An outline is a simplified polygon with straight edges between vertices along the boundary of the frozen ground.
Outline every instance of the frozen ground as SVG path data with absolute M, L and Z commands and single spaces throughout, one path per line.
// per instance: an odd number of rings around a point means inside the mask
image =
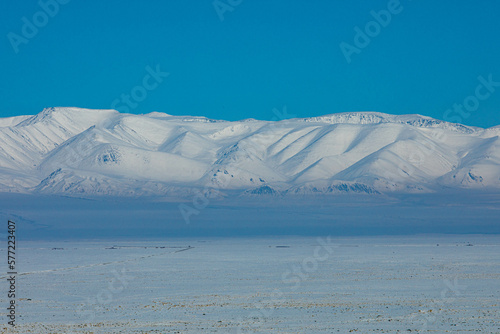
M 350 333 L 402 333 L 410 332 L 443 333 L 500 333 L 500 236 L 450 235 L 446 236 L 365 237 L 317 237 L 168 239 L 153 241 L 20 241 L 17 258 L 19 271 L 18 282 L 18 333 Z M 6 305 L 6 281 L 3 277 L 1 284 L 0 304 Z M 2 306 L 0 333 L 7 333 L 5 311 Z M 6 247 L 2 244 L 2 259 Z

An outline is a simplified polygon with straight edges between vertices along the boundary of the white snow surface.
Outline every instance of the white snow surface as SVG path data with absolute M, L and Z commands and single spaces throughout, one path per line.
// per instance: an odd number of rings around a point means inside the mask
M 45 109 L 35 116 L 21 116 L 0 119 L 0 192 L 59 194 L 77 196 L 109 195 L 114 196 L 166 195 L 181 196 L 212 188 L 218 189 L 221 193 L 234 191 L 242 195 L 284 195 L 330 193 L 352 193 L 375 194 L 394 192 L 436 192 L 451 188 L 500 188 L 500 126 L 485 129 L 446 122 L 419 115 L 391 115 L 375 112 L 355 112 L 273 121 L 246 120 L 238 121 L 215 120 L 197 116 L 174 116 L 158 112 L 141 115 L 123 114 L 113 110 L 100 110 L 61 107 Z
M 16 331 L 0 325 L 0 333 L 64 333 L 68 334 L 159 333 L 408 333 L 499 333 L 500 267 L 499 236 L 452 235 L 448 236 L 380 237 L 258 238 L 223 238 L 171 239 L 152 241 L 129 241 L 123 240 L 64 242 L 42 241 L 26 242 L 18 249 L 20 272 L 17 278 L 18 294 Z M 4 274 L 1 281 L 2 291 L 8 291 L 8 282 Z M 6 294 L 1 298 L 4 305 L 9 302 Z

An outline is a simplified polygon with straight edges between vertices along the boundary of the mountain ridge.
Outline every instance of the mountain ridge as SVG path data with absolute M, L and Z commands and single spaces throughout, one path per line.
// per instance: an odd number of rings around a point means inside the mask
M 158 112 L 140 115 L 125 114 L 109 109 L 101 110 L 59 107 L 45 109 L 36 115 L 0 118 L 0 192 L 11 192 L 60 194 L 78 196 L 139 196 L 143 195 L 185 197 L 208 188 L 254 196 L 309 194 L 351 193 L 376 194 L 395 192 L 436 192 L 452 188 L 500 189 L 500 125 L 486 129 L 447 122 L 420 115 L 393 115 L 376 112 L 348 112 L 314 117 L 267 121 L 248 119 L 237 121 L 216 120 L 200 116 L 176 116 Z

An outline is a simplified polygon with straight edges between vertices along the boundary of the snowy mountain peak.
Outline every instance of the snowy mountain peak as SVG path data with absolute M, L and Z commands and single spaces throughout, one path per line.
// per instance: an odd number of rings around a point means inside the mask
M 35 192 L 84 196 L 99 195 L 165 195 L 179 197 L 212 188 L 222 192 L 229 191 L 252 196 L 275 196 L 348 193 L 372 195 L 390 192 L 424 192 L 455 188 L 500 188 L 500 127 L 484 129 L 450 123 L 419 115 L 392 115 L 375 112 L 352 112 L 274 122 L 270 121 L 246 120 L 232 122 L 196 116 L 176 116 L 155 112 L 143 115 L 121 114 L 114 110 L 98 110 L 74 108 L 48 108 L 36 115 L 0 119 L 0 191 Z
M 393 115 L 377 112 L 347 112 L 343 113 L 339 113 L 301 119 L 306 122 L 314 122 L 334 124 L 374 124 L 389 123 L 406 124 L 411 126 L 420 127 L 442 128 L 465 133 L 472 133 L 480 128 L 471 127 L 460 124 L 446 122 L 429 117 L 417 114 L 399 115 Z
M 87 109 L 72 107 L 52 107 L 43 109 L 41 112 L 26 119 L 18 124 L 19 127 L 27 126 L 39 123 L 47 123 L 54 122 L 58 123 L 62 126 L 64 126 L 65 122 L 72 123 L 82 122 L 81 123 L 94 125 L 101 121 L 119 113 L 118 111 L 110 109 L 108 110 L 103 110 Z

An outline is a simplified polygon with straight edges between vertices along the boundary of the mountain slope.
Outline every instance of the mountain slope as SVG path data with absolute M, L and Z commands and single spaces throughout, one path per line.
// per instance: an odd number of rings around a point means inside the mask
M 252 119 L 234 122 L 187 116 L 174 116 L 158 112 L 142 115 L 121 114 L 114 110 L 96 110 L 73 108 L 49 108 L 36 115 L 0 119 L 0 192 L 33 192 L 84 196 L 99 195 L 137 196 L 141 195 L 182 197 L 212 188 L 251 196 L 332 193 L 356 193 L 375 194 L 395 191 L 406 192 L 434 192 L 449 188 L 500 188 L 500 127 L 485 129 L 450 123 L 418 115 L 391 115 L 373 112 L 344 113 L 271 122 Z

